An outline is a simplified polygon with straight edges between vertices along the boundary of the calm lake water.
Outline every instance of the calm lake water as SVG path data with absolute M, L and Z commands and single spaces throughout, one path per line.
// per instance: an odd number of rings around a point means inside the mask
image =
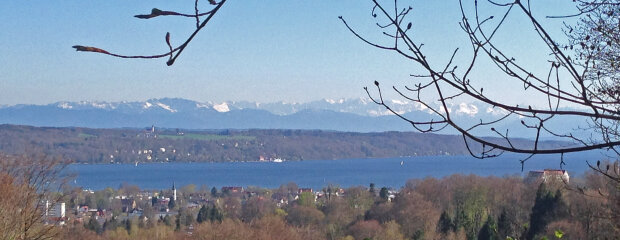
M 67 170 L 78 175 L 73 184 L 88 189 L 99 190 L 108 187 L 117 188 L 123 183 L 136 185 L 143 189 L 169 189 L 174 181 L 178 187 L 193 183 L 198 187 L 203 184 L 209 187 L 236 186 L 256 186 L 270 188 L 276 188 L 283 184 L 294 182 L 301 187 L 320 189 L 330 183 L 345 187 L 362 185 L 367 186 L 371 183 L 375 183 L 377 187 L 388 186 L 399 188 L 405 184 L 408 179 L 431 177 L 441 177 L 454 174 L 472 174 L 487 176 L 525 175 L 530 170 L 560 167 L 560 155 L 535 156 L 526 162 L 523 173 L 519 160 L 524 159 L 525 155 L 506 154 L 496 158 L 480 160 L 469 156 L 432 156 L 374 159 L 316 160 L 277 163 L 265 162 L 201 163 L 173 163 L 129 164 L 97 164 L 93 165 L 75 164 L 69 166 Z M 606 158 L 599 152 L 587 152 L 583 153 L 565 154 L 564 159 L 566 165 L 562 167 L 572 176 L 582 175 L 588 168 L 585 161 L 587 160 L 594 164 L 597 160 Z

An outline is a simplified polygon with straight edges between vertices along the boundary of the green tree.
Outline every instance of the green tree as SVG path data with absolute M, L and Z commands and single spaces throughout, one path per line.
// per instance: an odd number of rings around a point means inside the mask
M 500 240 L 500 237 L 498 236 L 497 225 L 494 219 L 491 215 L 489 215 L 485 223 L 481 229 L 478 235 L 478 240 Z
M 369 192 L 371 192 L 374 196 L 375 192 L 375 185 L 374 183 L 370 183 L 369 188 Z
M 164 224 L 168 226 L 172 226 L 172 224 L 171 217 L 169 215 L 165 215 L 167 216 L 164 216 L 162 220 Z
M 130 234 L 131 234 L 132 230 L 132 221 L 130 219 L 126 219 L 125 221 L 124 219 L 124 226 L 126 231 Z
M 200 223 L 201 223 L 207 220 L 208 218 L 209 211 L 206 206 L 207 205 L 202 205 L 202 206 L 199 211 L 197 217 L 197 222 Z
M 516 215 L 515 211 L 510 211 L 506 208 L 503 208 L 497 222 L 498 234 L 499 236 L 504 237 L 510 236 L 516 238 L 519 230 L 519 224 L 517 218 L 516 220 Z
M 559 188 L 555 192 L 544 182 L 539 185 L 537 192 L 535 201 L 530 218 L 529 229 L 526 236 L 527 239 L 534 239 L 539 234 L 544 232 L 548 224 L 555 220 L 566 217 L 568 215 L 566 206 L 562 197 L 562 193 Z
M 468 239 L 475 239 L 484 222 L 487 217 L 487 211 L 486 192 L 481 189 L 457 189 L 455 193 L 454 202 L 456 209 L 456 215 L 454 220 L 455 232 L 460 228 L 464 228 Z
M 420 240 L 424 239 L 425 233 L 423 229 L 420 229 L 416 230 L 412 238 L 415 240 Z
M 117 220 L 116 221 L 116 217 L 113 217 L 108 220 L 105 221 L 103 225 L 103 231 L 112 231 L 117 230 L 115 229 L 119 227 L 119 224 Z
M 97 204 L 96 200 L 94 196 L 94 194 L 87 194 L 85 198 L 85 206 L 86 204 L 89 208 L 90 209 L 97 209 Z
M 453 221 L 449 214 L 444 210 L 440 216 L 437 226 L 438 231 L 443 234 L 447 234 L 448 232 L 453 231 L 454 227 Z
M 217 206 L 212 206 L 209 212 L 209 220 L 212 222 L 216 221 L 221 222 L 222 222 L 223 218 L 223 214 L 221 212 L 218 208 Z
M 299 195 L 297 201 L 296 201 L 298 205 L 309 207 L 314 207 L 315 205 L 315 197 L 313 193 L 309 192 L 304 192 L 300 194 Z
M 381 199 L 386 200 L 388 199 L 389 195 L 388 188 L 386 187 L 382 187 L 379 194 Z
M 216 189 L 218 188 L 212 187 L 211 192 L 211 196 L 213 197 L 217 197 L 218 190 Z
M 290 208 L 286 217 L 287 222 L 295 226 L 301 227 L 312 226 L 318 226 L 325 217 L 325 215 L 319 210 L 313 207 L 301 206 L 295 206 Z
M 88 229 L 97 233 L 97 234 L 101 234 L 102 232 L 102 228 L 98 221 L 94 218 L 91 217 L 88 222 L 88 223 L 85 224 L 84 228 Z
M 180 231 L 181 229 L 181 215 L 180 213 L 176 216 L 175 221 L 175 231 Z
M 174 199 L 172 198 L 170 198 L 170 200 L 168 204 L 168 208 L 170 209 L 174 209 L 176 207 L 176 203 Z
M 241 219 L 245 222 L 250 222 L 256 219 L 259 219 L 269 214 L 273 213 L 275 209 L 275 205 L 272 201 L 268 200 L 258 197 L 252 197 L 246 201 L 242 206 Z

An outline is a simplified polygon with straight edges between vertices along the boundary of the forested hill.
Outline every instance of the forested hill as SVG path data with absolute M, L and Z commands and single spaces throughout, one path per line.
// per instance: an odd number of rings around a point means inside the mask
M 104 163 L 119 162 L 123 163 L 144 162 L 211 162 L 234 161 L 258 161 L 261 157 L 267 160 L 278 158 L 290 160 L 342 159 L 347 158 L 374 158 L 425 155 L 459 155 L 468 154 L 461 136 L 416 133 L 408 132 L 358 133 L 312 130 L 220 130 L 208 131 L 165 129 L 105 129 L 37 127 L 10 125 L 0 125 L 0 151 L 9 154 L 20 154 L 38 152 L 70 159 L 75 162 L 86 163 Z M 546 148 L 560 146 L 563 142 L 545 142 L 542 146 Z M 518 145 L 533 143 L 525 140 L 517 140 L 512 143 Z

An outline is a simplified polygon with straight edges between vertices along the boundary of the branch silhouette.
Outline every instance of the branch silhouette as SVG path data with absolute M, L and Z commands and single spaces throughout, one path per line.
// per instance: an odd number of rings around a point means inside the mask
M 495 157 L 507 152 L 530 154 L 521 163 L 526 161 L 534 154 L 559 154 L 597 149 L 615 150 L 620 144 L 620 134 L 616 130 L 620 121 L 620 92 L 617 63 L 620 44 L 617 27 L 619 13 L 617 0 L 584 0 L 576 2 L 579 13 L 565 16 L 552 16 L 546 18 L 579 17 L 583 20 L 578 26 L 565 25 L 567 29 L 580 28 L 580 36 L 566 32 L 568 41 L 561 42 L 551 36 L 548 30 L 532 12 L 529 2 L 516 0 L 505 3 L 488 2 L 501 10 L 499 17 L 482 15 L 477 2 L 471 11 L 465 11 L 464 1 L 459 1 L 461 17 L 460 27 L 467 37 L 471 48 L 471 57 L 465 61 L 457 61 L 458 48 L 451 50 L 452 55 L 444 65 L 429 61 L 423 48 L 424 44 L 413 39 L 413 34 L 423 34 L 414 30 L 412 23 L 404 21 L 411 13 L 412 6 L 398 7 L 398 1 L 388 4 L 373 0 L 374 6 L 370 15 L 377 19 L 376 25 L 384 36 L 394 41 L 389 45 L 380 44 L 360 34 L 341 16 L 339 18 L 348 30 L 357 38 L 373 47 L 395 52 L 422 68 L 422 73 L 410 74 L 417 83 L 401 88 L 392 85 L 392 90 L 399 96 L 426 109 L 434 115 L 432 120 L 412 119 L 394 110 L 384 99 L 381 85 L 375 80 L 374 90 L 364 88 L 370 99 L 398 117 L 408 122 L 419 132 L 438 132 L 448 127 L 454 129 L 462 136 L 472 156 L 479 158 Z M 530 41 L 543 40 L 552 60 L 546 60 L 549 70 L 546 75 L 539 75 L 518 62 L 500 46 L 501 40 L 496 39 L 498 30 L 505 28 L 508 16 L 518 14 L 528 19 L 538 37 Z M 512 105 L 503 99 L 484 93 L 484 82 L 480 87 L 474 84 L 476 79 L 471 79 L 472 73 L 478 68 L 482 59 L 491 62 L 505 77 L 523 85 L 522 91 L 515 90 L 512 94 L 534 93 L 545 97 L 547 107 L 540 107 Z M 469 126 L 458 121 L 451 113 L 450 108 L 456 99 L 464 97 L 478 101 L 501 113 L 497 118 L 480 122 Z M 560 133 L 549 128 L 547 124 L 552 119 L 571 116 L 585 119 L 590 123 L 589 130 L 598 133 L 597 137 L 577 137 L 572 132 Z M 514 146 L 508 130 L 499 126 L 510 117 L 519 117 L 524 131 L 532 132 L 532 146 Z M 573 145 L 557 148 L 541 148 L 541 139 L 543 135 L 571 141 Z M 503 141 L 496 140 L 475 134 L 474 130 L 483 130 Z M 594 35 L 591 31 L 597 32 L 599 44 L 592 41 Z M 608 50 L 604 53 L 593 51 L 601 48 L 602 44 Z M 560 108 L 568 104 L 576 107 L 572 109 Z M 603 71 L 597 68 L 606 64 L 610 65 Z M 466 70 L 459 70 L 460 65 L 464 65 Z
M 199 0 L 195 0 L 195 14 L 185 14 L 172 11 L 166 11 L 155 8 L 152 9 L 150 14 L 135 15 L 134 17 L 141 19 L 149 19 L 162 16 L 172 16 L 187 17 L 196 19 L 196 28 L 192 34 L 181 44 L 177 47 L 173 48 L 170 42 L 170 33 L 166 32 L 165 39 L 166 43 L 170 50 L 169 52 L 160 54 L 150 55 L 124 55 L 110 52 L 106 50 L 96 47 L 78 45 L 74 45 L 73 48 L 77 51 L 98 53 L 120 58 L 125 58 L 130 59 L 134 58 L 145 59 L 154 59 L 158 58 L 169 57 L 166 63 L 169 66 L 173 65 L 176 60 L 188 45 L 194 38 L 209 22 L 213 17 L 221 8 L 227 0 L 221 0 L 219 3 L 214 0 L 209 0 L 209 3 L 215 7 L 211 10 L 199 14 L 198 5 Z M 204 16 L 207 16 L 203 21 L 199 18 Z

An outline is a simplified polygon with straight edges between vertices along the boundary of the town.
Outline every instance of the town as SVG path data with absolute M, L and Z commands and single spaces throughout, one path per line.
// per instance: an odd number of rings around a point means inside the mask
M 240 232 L 219 232 L 217 236 L 232 240 L 236 236 L 250 237 L 262 231 L 272 237 L 280 234 L 288 239 L 342 239 L 463 239 L 488 234 L 521 237 L 530 235 L 551 234 L 545 231 L 547 226 L 560 228 L 574 236 L 603 236 L 610 221 L 596 216 L 604 213 L 604 205 L 614 203 L 585 201 L 584 196 L 568 189 L 570 176 L 566 170 L 547 169 L 529 172 L 525 177 L 489 177 L 454 175 L 440 179 L 430 178 L 409 180 L 402 189 L 379 187 L 372 183 L 367 186 L 344 188 L 330 184 L 321 189 L 303 188 L 292 182 L 275 189 L 266 189 L 258 187 L 226 186 L 221 188 L 191 185 L 179 187 L 172 182 L 169 189 L 153 190 L 141 190 L 136 186 L 124 184 L 117 189 L 108 188 L 97 191 L 75 188 L 56 204 L 46 207 L 46 224 L 57 225 L 74 239 L 85 238 L 116 239 L 120 236 L 170 238 L 190 238 L 194 236 L 213 236 L 209 229 L 236 229 Z M 589 174 L 584 178 L 571 179 L 591 188 L 600 183 L 597 175 Z M 293 226 L 281 230 L 278 226 Z M 485 233 L 490 228 L 496 229 Z

